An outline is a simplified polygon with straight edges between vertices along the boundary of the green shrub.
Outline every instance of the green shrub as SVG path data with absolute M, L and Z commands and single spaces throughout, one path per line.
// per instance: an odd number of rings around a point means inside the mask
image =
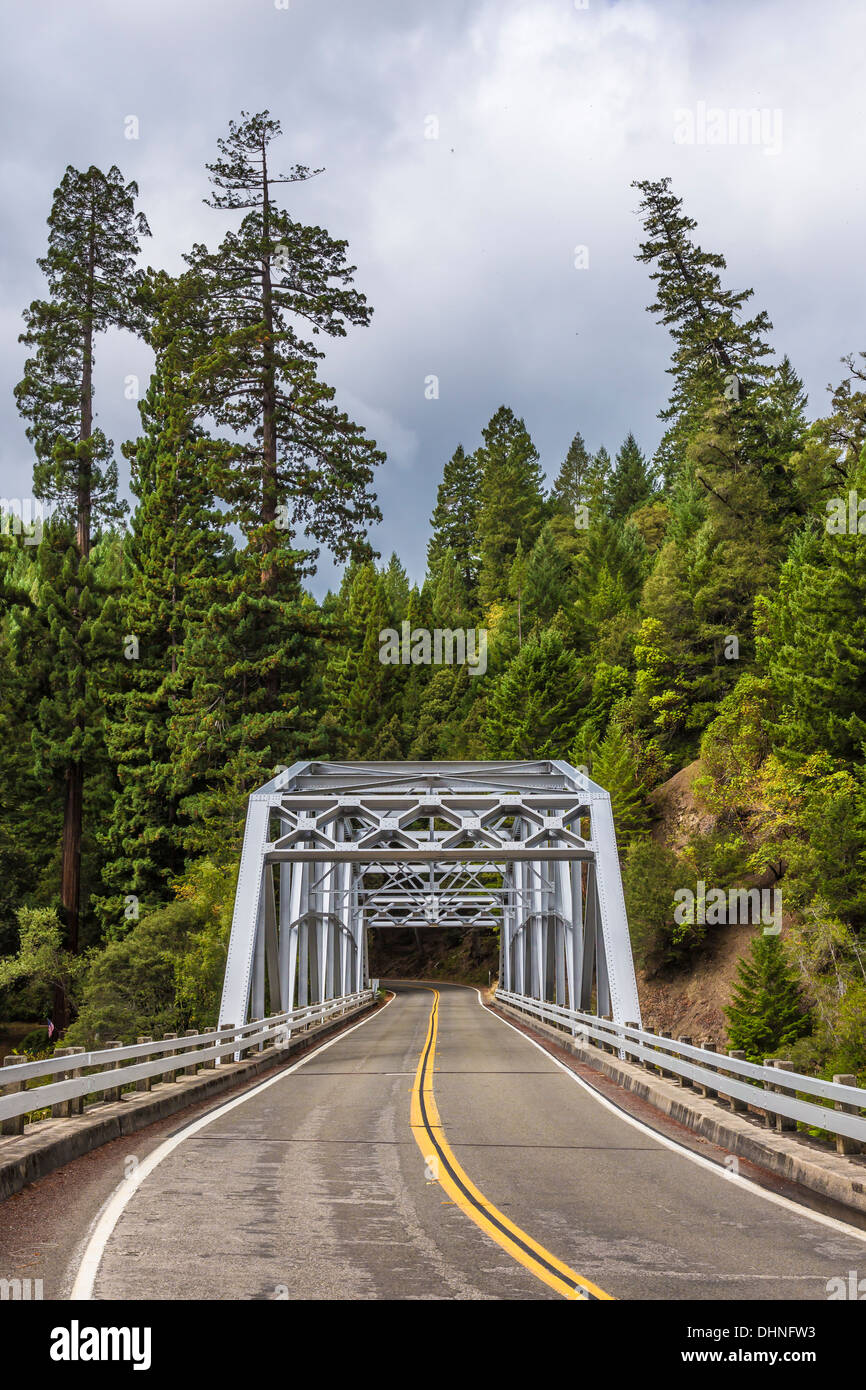
M 630 934 L 636 961 L 651 975 L 665 967 L 682 963 L 703 939 L 707 927 L 701 924 L 676 923 L 674 916 L 676 890 L 686 882 L 684 866 L 673 850 L 652 840 L 634 840 L 627 853 L 623 869 L 623 881 Z

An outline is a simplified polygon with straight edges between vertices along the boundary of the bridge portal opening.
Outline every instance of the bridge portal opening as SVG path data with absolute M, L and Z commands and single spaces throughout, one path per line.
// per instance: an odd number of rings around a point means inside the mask
M 513 993 L 628 1022 L 640 1017 L 610 801 L 607 792 L 564 761 L 296 763 L 250 796 L 219 1021 L 234 1025 L 357 992 L 368 985 L 368 932 L 401 929 L 493 930 L 499 936 L 499 987 Z

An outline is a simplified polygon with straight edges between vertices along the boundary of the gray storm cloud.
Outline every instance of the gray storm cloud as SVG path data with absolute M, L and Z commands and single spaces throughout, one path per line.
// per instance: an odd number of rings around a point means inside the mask
M 727 256 L 729 284 L 752 285 L 775 325 L 774 340 L 804 378 L 817 414 L 843 353 L 863 348 L 866 288 L 860 269 L 866 195 L 862 173 L 863 88 L 857 66 L 866 34 L 866 10 L 844 3 L 647 3 L 558 0 L 360 4 L 355 0 L 201 0 L 141 5 L 8 3 L 0 69 L 6 133 L 2 170 L 5 232 L 0 263 L 0 492 L 17 497 L 29 492 L 32 459 L 11 391 L 23 368 L 20 309 L 44 289 L 38 269 L 51 195 L 66 165 L 112 164 L 137 181 L 153 233 L 144 259 L 175 271 L 193 239 L 215 244 L 234 219 L 205 207 L 206 169 L 232 116 L 266 107 L 283 122 L 282 162 L 326 166 L 323 176 L 289 192 L 291 214 L 348 239 L 359 285 L 375 309 L 373 325 L 329 346 L 324 372 L 348 408 L 389 452 L 377 482 L 384 519 L 373 540 L 386 555 L 395 548 L 416 579 L 422 572 L 428 520 L 441 467 L 458 442 L 473 447 L 486 420 L 503 401 L 524 417 L 551 477 L 578 428 L 590 447 L 617 448 L 630 428 L 646 450 L 656 446 L 667 388 L 668 335 L 645 312 L 653 287 L 633 258 L 640 235 L 631 180 L 668 174 L 698 225 L 700 243 Z M 150 356 L 144 346 L 116 333 L 97 344 L 98 421 L 118 446 L 138 428 L 126 382 L 137 374 L 145 388 Z M 778 149 L 756 140 L 708 141 L 707 111 L 782 113 Z M 324 556 L 316 588 L 334 575 Z M 438 397 L 424 391 L 429 377 L 438 377 Z

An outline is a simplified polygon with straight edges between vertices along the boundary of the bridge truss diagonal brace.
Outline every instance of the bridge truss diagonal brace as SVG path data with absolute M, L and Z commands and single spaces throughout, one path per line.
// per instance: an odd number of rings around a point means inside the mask
M 260 953 L 261 967 L 255 969 L 255 994 L 261 986 L 262 1017 L 264 993 L 264 940 L 263 901 L 265 881 L 265 850 L 267 842 L 270 812 L 270 797 L 253 795 L 249 799 L 226 965 L 219 1021 L 241 1026 L 246 1021 L 254 968 L 257 961 L 257 947 L 261 947 Z M 259 1001 L 253 999 L 253 1011 Z

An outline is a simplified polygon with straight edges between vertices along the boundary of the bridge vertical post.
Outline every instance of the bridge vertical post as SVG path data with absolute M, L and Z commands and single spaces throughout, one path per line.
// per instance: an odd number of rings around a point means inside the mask
M 273 1016 L 281 1011 L 281 997 L 279 951 L 277 931 L 274 873 L 272 865 L 266 864 L 264 868 L 265 879 L 264 888 L 264 944 L 267 969 L 270 1012 Z
M 570 1006 L 574 1011 L 580 1011 L 581 1007 L 583 963 L 583 900 L 582 896 L 583 866 L 581 860 L 573 859 L 568 866 L 570 886 L 570 911 L 565 912 L 571 922 L 571 948 L 569 958 L 571 963 Z
M 581 1000 L 579 1008 L 584 1012 L 590 1011 L 592 1006 L 592 989 L 594 972 L 597 929 L 597 903 L 596 882 L 598 874 L 597 864 L 592 862 L 587 865 L 587 876 L 586 907 L 583 931 L 583 943 L 581 981 Z
M 280 1012 L 290 1012 L 294 1004 L 298 949 L 298 918 L 300 914 L 300 897 L 302 866 L 298 864 L 293 865 L 282 863 L 280 867 L 279 948 Z
M 311 958 L 310 945 L 309 888 L 309 867 L 304 863 L 300 863 L 295 867 L 300 876 L 299 889 L 299 898 L 298 957 L 298 1008 L 306 1007 L 310 1001 L 310 962 Z
M 500 957 L 499 978 L 502 989 L 508 993 L 512 988 L 512 953 L 513 933 L 515 917 L 513 879 L 513 860 L 506 864 L 503 873 L 503 898 L 500 934 Z
M 525 962 L 525 929 L 522 925 L 528 915 L 524 889 L 524 863 L 516 859 L 513 864 L 514 898 L 514 918 L 512 940 L 514 985 L 514 992 L 520 995 L 526 995 Z M 515 836 L 519 833 L 516 824 Z
M 335 994 L 334 932 L 332 923 L 334 878 L 336 867 L 333 863 L 328 863 L 323 869 L 321 892 L 322 910 L 322 922 L 324 934 L 323 952 L 324 956 L 324 987 L 323 1000 L 333 998 Z
M 324 995 L 323 971 L 324 967 L 323 954 L 323 935 L 319 902 L 320 893 L 316 880 L 317 865 L 314 861 L 310 866 L 310 883 L 308 893 L 310 920 L 309 933 L 310 997 L 310 1003 L 322 1002 Z
M 596 932 L 596 990 L 597 1010 L 598 1016 L 605 1017 L 611 1014 L 611 1002 L 610 981 L 605 942 L 601 922 L 597 919 Z
M 548 862 L 543 862 L 542 897 L 543 904 L 542 919 L 543 981 L 543 998 L 548 1002 L 558 1002 L 556 993 L 557 983 L 557 960 L 556 956 L 557 944 L 556 924 L 553 914 L 553 892 L 550 869 Z
M 265 1017 L 264 997 L 265 993 L 265 953 L 264 900 L 266 868 L 263 864 L 260 873 L 260 886 L 256 919 L 250 1009 L 249 1020 Z
M 360 902 L 357 886 L 356 891 L 358 903 L 358 927 L 362 951 L 361 979 L 365 988 L 370 978 L 369 973 L 368 945 L 367 934 L 364 919 L 364 909 Z
M 355 945 L 353 988 L 355 992 L 359 992 L 366 987 L 367 981 L 366 958 L 366 931 L 359 896 L 359 881 L 354 866 L 348 865 L 350 916 L 351 928 Z
M 348 865 L 340 864 L 336 868 L 338 899 L 338 916 L 342 929 L 339 934 L 339 951 L 338 956 L 339 976 L 337 990 L 339 997 L 349 993 L 349 949 L 351 938 L 350 922 L 349 883 Z M 342 826 L 339 833 L 342 835 Z
M 570 877 L 568 861 L 558 861 L 553 868 L 555 889 L 554 896 L 554 910 L 557 915 L 558 927 L 558 970 L 562 970 L 561 999 L 558 987 L 556 1002 L 565 1006 L 573 996 L 573 968 Z
M 541 866 L 539 861 L 530 861 L 529 865 L 532 912 L 529 928 L 530 944 L 530 995 L 539 1001 L 544 998 L 544 971 L 542 929 L 543 895 L 541 889 Z

